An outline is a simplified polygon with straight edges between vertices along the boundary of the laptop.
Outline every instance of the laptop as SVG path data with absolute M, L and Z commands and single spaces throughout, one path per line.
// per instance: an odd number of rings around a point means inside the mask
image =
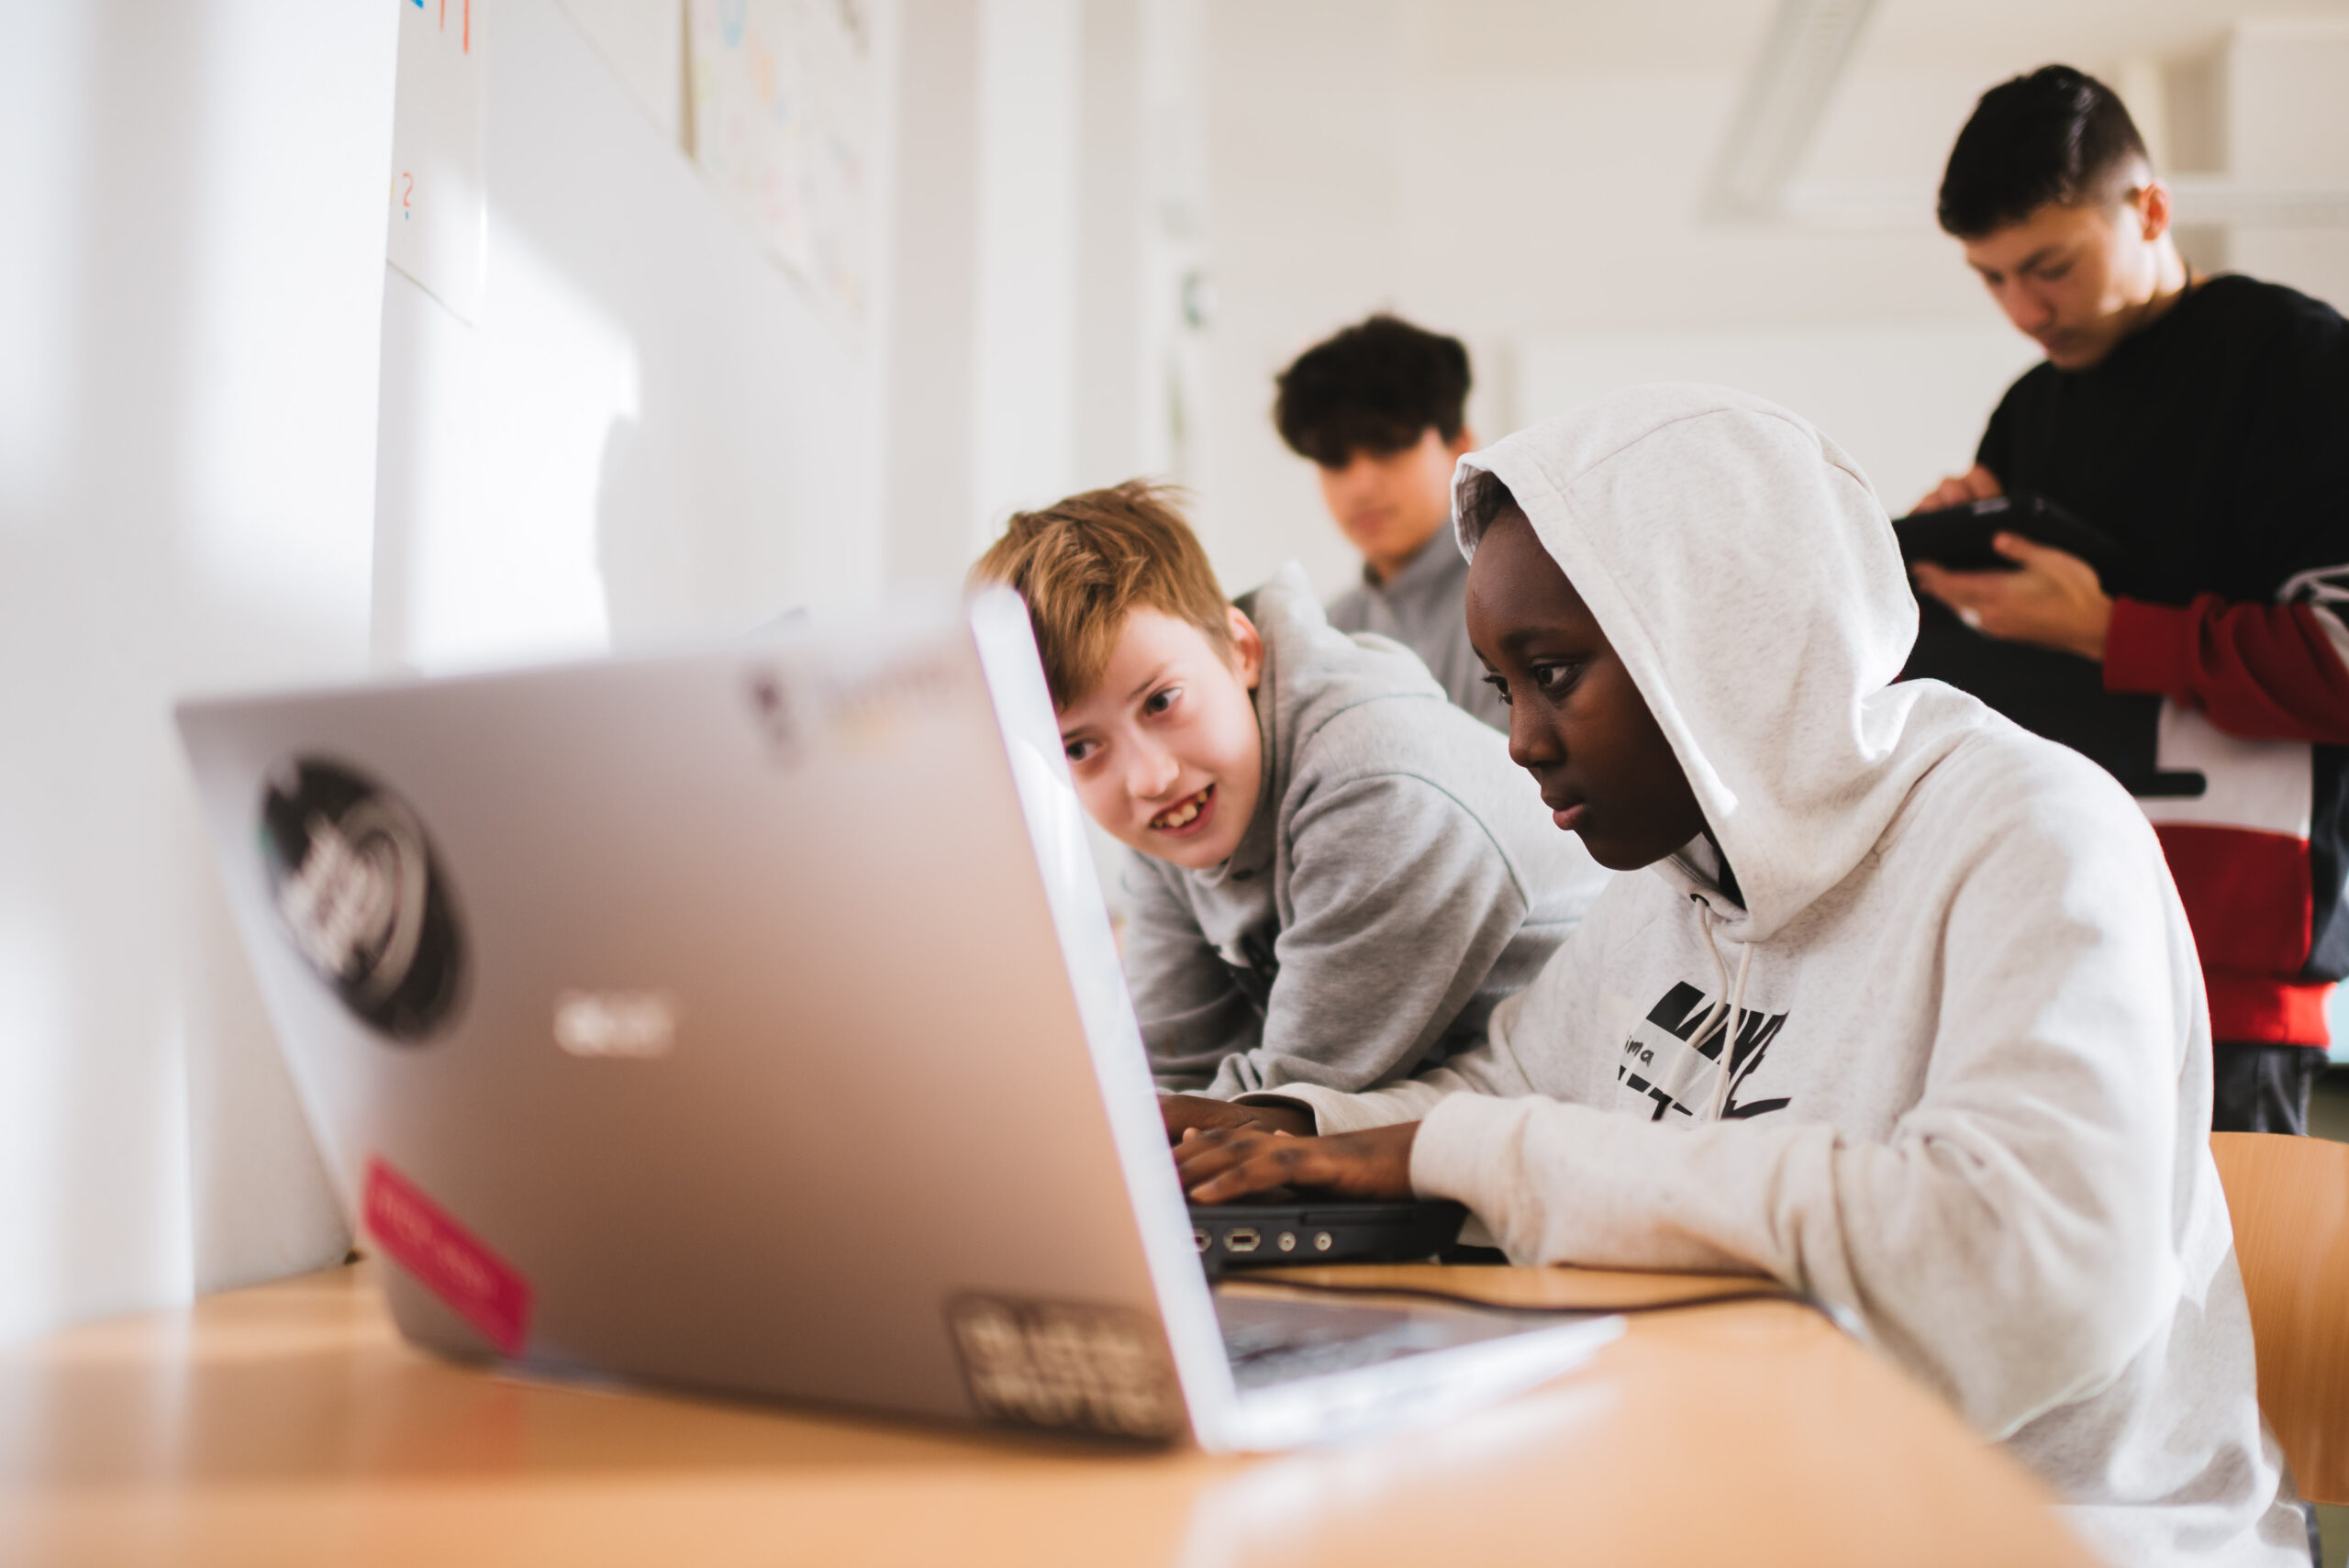
M 388 1305 L 404 1336 L 436 1351 L 530 1370 L 896 1414 L 1242 1451 L 1283 1448 L 1484 1401 L 1572 1367 L 1620 1331 L 1620 1318 L 1537 1319 L 1460 1307 L 1302 1298 L 1210 1280 L 1174 1168 L 1024 608 L 1000 590 L 679 655 L 181 705 L 178 719 L 238 929 L 340 1195 L 382 1256 Z

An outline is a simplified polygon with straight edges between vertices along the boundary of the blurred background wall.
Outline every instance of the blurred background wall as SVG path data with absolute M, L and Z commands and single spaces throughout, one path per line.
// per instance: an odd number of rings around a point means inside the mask
M 195 1287 L 310 1266 L 344 1240 L 217 890 L 167 714 L 173 695 L 192 690 L 358 676 L 368 671 L 377 361 L 393 94 L 393 8 L 227 0 L 204 6 L 19 6 L 0 19 L 0 1336 L 184 1296 Z
M 1527 0 L 1208 0 L 1207 187 L 1218 317 L 1207 346 L 1208 408 L 1197 477 L 1219 565 L 1237 583 L 1301 557 L 1327 592 L 1349 578 L 1349 552 L 1322 519 L 1310 469 L 1281 448 L 1267 419 L 1272 373 L 1332 328 L 1382 306 L 1466 339 L 1475 363 L 1472 422 L 1488 439 L 1624 382 L 1687 378 L 1727 382 L 1788 402 L 1850 450 L 1898 512 L 1943 473 L 1964 468 L 1996 396 L 2036 355 L 1998 316 L 1931 215 L 1943 162 L 1976 97 L 1998 80 L 2056 60 L 2111 81 L 2186 183 L 2187 250 L 2202 267 L 2237 266 L 2342 303 L 2349 295 L 2349 8 L 2229 0 L 2086 0 L 2074 4 L 1715 0 L 1612 6 Z
M 395 136 L 412 0 L 227 0 L 196 8 L 82 0 L 0 14 L 0 1338 L 328 1262 L 348 1239 L 221 908 L 168 717 L 183 694 L 664 646 L 958 577 L 1008 509 L 1144 472 L 1184 483 L 1226 585 L 1240 591 L 1292 558 L 1333 593 L 1354 571 L 1303 464 L 1270 430 L 1271 374 L 1302 347 L 1377 307 L 1464 336 L 1477 361 L 1472 418 L 1488 439 L 1624 381 L 1701 376 L 1781 396 L 1850 448 L 1895 510 L 1969 456 L 1986 410 L 2029 359 L 1930 220 L 1942 159 L 1979 91 L 2054 58 L 2105 74 L 2126 95 L 2177 183 L 2188 255 L 2349 302 L 2349 0 L 1684 0 L 1639 7 L 1583 0 L 451 0 L 477 73 L 476 278 L 458 284 L 396 266 Z M 756 117 L 826 93 L 824 224 L 810 231 L 762 180 Z

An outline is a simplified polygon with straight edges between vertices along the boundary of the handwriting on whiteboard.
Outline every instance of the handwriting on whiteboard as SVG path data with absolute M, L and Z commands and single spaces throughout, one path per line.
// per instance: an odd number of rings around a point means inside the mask
M 485 299 L 486 213 L 484 144 L 485 65 L 473 14 L 482 0 L 401 0 L 386 255 L 391 263 L 468 322 L 479 322 Z
M 870 160 L 875 116 L 871 19 L 866 0 L 688 0 L 693 145 L 696 161 L 768 250 L 825 306 L 852 325 L 861 324 L 867 309 Z

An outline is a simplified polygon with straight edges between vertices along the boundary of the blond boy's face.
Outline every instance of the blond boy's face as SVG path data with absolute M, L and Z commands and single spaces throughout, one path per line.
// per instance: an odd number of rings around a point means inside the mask
M 1103 677 L 1090 692 L 1059 710 L 1062 737 L 1078 793 L 1090 815 L 1114 838 L 1144 853 L 1192 869 L 1208 870 L 1231 857 L 1253 814 L 1262 787 L 1262 740 L 1251 695 L 1263 675 L 1263 642 L 1248 617 L 1236 607 L 1230 610 L 1233 658 L 1228 663 L 1197 627 L 1150 608 L 1130 611 Z

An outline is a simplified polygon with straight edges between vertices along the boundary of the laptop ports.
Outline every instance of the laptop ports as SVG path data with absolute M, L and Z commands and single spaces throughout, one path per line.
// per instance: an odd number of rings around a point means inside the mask
M 1224 1249 L 1234 1253 L 1251 1253 L 1257 1250 L 1261 1242 L 1261 1234 L 1253 1229 L 1238 1229 L 1225 1231 L 1222 1239 Z
M 1203 1229 L 1194 1229 L 1193 1237 L 1197 1251 L 1203 1254 L 1208 1251 L 1212 1243 L 1211 1236 Z

